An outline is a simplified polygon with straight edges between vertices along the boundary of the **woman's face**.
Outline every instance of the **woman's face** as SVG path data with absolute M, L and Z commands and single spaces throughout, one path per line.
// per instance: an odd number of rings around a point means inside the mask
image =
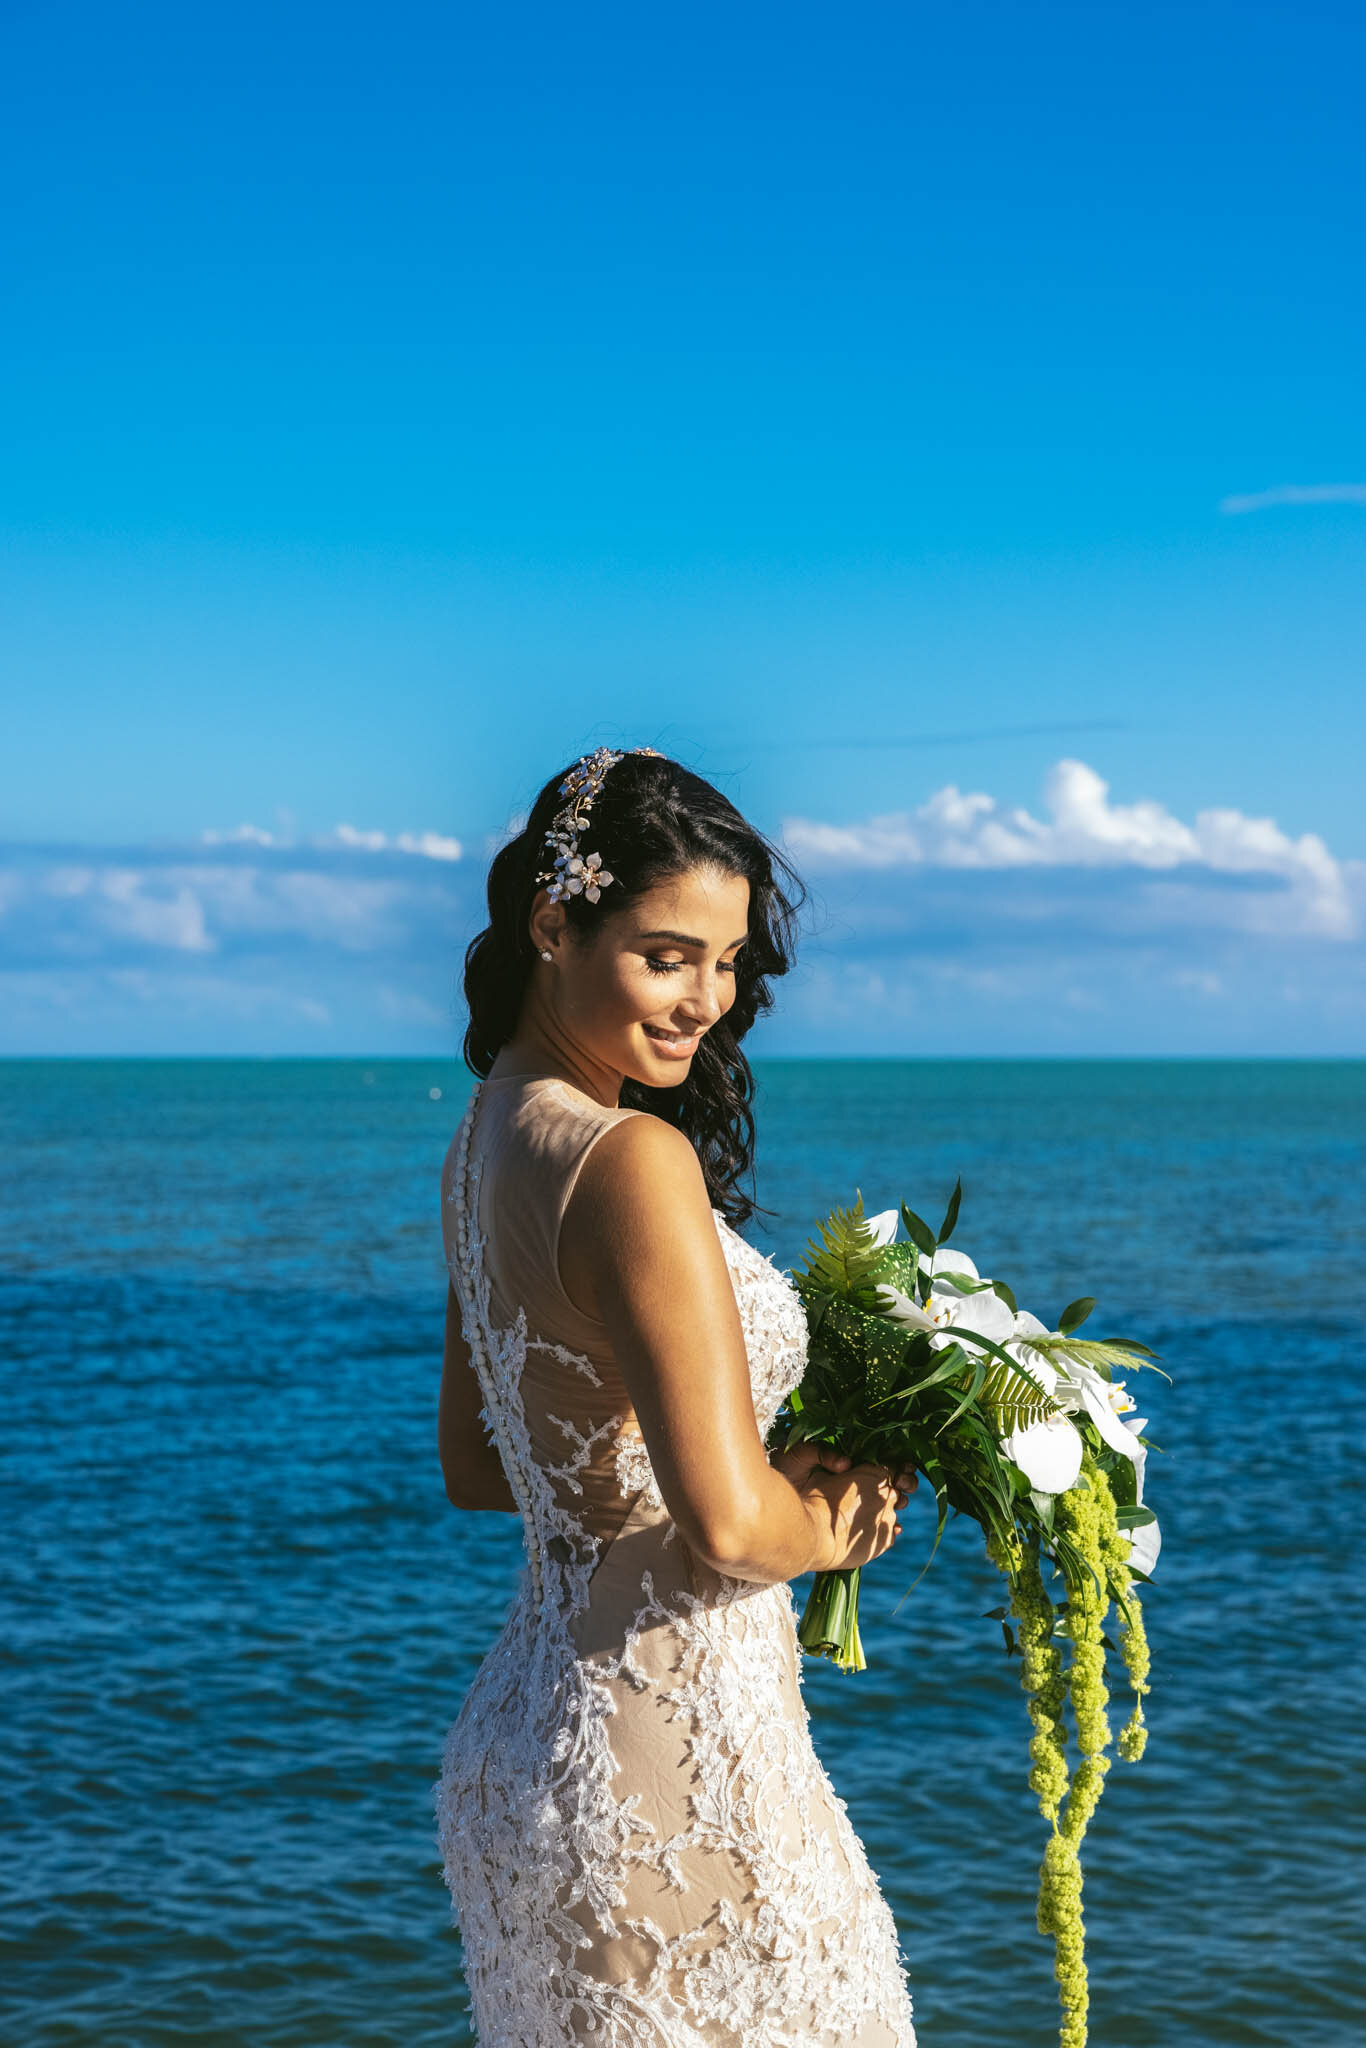
M 749 881 L 702 866 L 659 884 L 619 912 L 610 912 L 604 893 L 602 926 L 585 939 L 564 930 L 543 970 L 549 984 L 545 990 L 556 1022 L 580 1051 L 604 1066 L 655 1088 L 682 1085 L 702 1037 L 734 1003 L 737 953 L 748 935 Z

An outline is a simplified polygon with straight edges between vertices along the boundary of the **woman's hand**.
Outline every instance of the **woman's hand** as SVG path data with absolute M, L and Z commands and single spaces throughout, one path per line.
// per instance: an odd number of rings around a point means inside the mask
M 896 1518 L 918 1485 L 918 1475 L 912 1468 L 893 1473 L 886 1467 L 868 1464 L 856 1465 L 845 1455 L 817 1445 L 799 1445 L 778 1454 L 773 1461 L 796 1488 L 824 1553 L 815 1569 L 847 1569 L 864 1564 L 889 1549 L 902 1530 Z

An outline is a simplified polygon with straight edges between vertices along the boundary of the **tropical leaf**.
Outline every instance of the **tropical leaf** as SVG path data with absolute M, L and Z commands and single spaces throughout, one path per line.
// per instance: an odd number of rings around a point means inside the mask
M 895 1286 L 910 1296 L 914 1295 L 920 1257 L 916 1247 L 909 1242 L 896 1242 L 882 1247 L 875 1271 L 875 1278 L 880 1285 Z
M 1005 1365 L 997 1363 L 988 1374 L 982 1390 L 982 1400 L 992 1413 L 1001 1435 L 1045 1421 L 1061 1412 L 1056 1401 L 1015 1362 Z
M 926 1223 L 902 1201 L 900 1205 L 900 1213 L 908 1235 L 918 1248 L 927 1258 L 932 1257 L 937 1248 L 936 1239 Z
M 1095 1297 L 1082 1296 L 1069 1303 L 1060 1316 L 1058 1326 L 1059 1332 L 1064 1335 L 1070 1335 L 1086 1321 L 1095 1308 Z
M 1145 1349 L 1123 1340 L 1100 1340 L 1054 1334 L 1031 1336 L 1027 1339 L 1028 1349 L 1051 1361 L 1065 1365 L 1069 1358 L 1090 1366 L 1109 1379 L 1116 1369 L 1144 1368 L 1158 1372 L 1165 1380 L 1171 1378 Z
M 810 1240 L 806 1246 L 807 1266 L 794 1271 L 794 1278 L 804 1296 L 809 1290 L 842 1298 L 870 1296 L 875 1283 L 875 1273 L 885 1249 L 873 1239 L 860 1195 L 852 1208 L 836 1208 L 820 1226 L 820 1240 Z
M 985 1367 L 974 1391 L 1000 1425 L 999 1433 L 1045 1420 L 1061 1411 L 1047 1390 L 1033 1378 L 1029 1370 L 996 1341 L 955 1324 L 952 1332 L 957 1343 L 968 1340 L 995 1363 Z M 1030 1349 L 1035 1348 L 1035 1340 L 1030 1339 Z

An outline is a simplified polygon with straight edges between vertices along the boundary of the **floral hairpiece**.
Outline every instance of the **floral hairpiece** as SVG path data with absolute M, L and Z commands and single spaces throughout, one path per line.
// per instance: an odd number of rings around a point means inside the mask
M 568 800 L 555 815 L 544 837 L 546 845 L 554 850 L 553 866 L 535 876 L 538 883 L 545 883 L 550 901 L 558 902 L 581 893 L 589 903 L 597 903 L 602 890 L 616 878 L 602 867 L 599 853 L 579 854 L 579 840 L 588 823 L 590 809 L 601 790 L 608 770 L 625 755 L 603 746 L 581 757 L 560 784 L 559 795 Z M 627 751 L 661 758 L 657 749 L 642 747 Z

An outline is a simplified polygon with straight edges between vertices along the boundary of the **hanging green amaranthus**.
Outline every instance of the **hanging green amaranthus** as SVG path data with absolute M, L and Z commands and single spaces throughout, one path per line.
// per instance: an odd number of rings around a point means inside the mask
M 1032 1722 L 1030 1786 L 1051 1829 L 1041 1868 L 1037 1905 L 1038 1930 L 1052 1937 L 1062 2016 L 1060 2048 L 1085 2048 L 1089 2000 L 1082 1899 L 1081 1844 L 1100 1797 L 1110 1764 L 1109 1692 L 1106 1681 L 1107 1623 L 1113 1601 L 1125 1616 L 1122 1656 L 1135 1694 L 1135 1707 L 1117 1745 L 1124 1760 L 1137 1760 L 1147 1742 L 1140 1699 L 1147 1690 L 1148 1649 L 1129 1562 L 1130 1542 L 1121 1530 L 1109 1477 L 1088 1449 L 1076 1484 L 1055 1501 L 1054 1524 L 1066 1538 L 1065 1605 L 1056 1611 L 1043 1581 L 1040 1546 L 1025 1542 L 1013 1558 L 1001 1544 L 988 1544 L 993 1559 L 1010 1579 L 1010 1604 L 1021 1662 L 1020 1678 Z M 1067 1708 L 1071 1710 L 1078 1760 L 1069 1771 Z M 1071 1658 L 1065 1663 L 1061 1643 L 1071 1642 Z
M 1007 1579 L 1010 1623 L 999 1607 L 1008 1652 L 1018 1654 L 1031 1723 L 1029 1785 L 1051 1830 L 1040 1870 L 1036 1925 L 1052 1938 L 1061 2009 L 1060 2048 L 1086 2048 L 1088 2003 L 1080 1849 L 1111 1763 L 1107 1649 L 1121 1655 L 1135 1703 L 1116 1745 L 1122 1759 L 1138 1760 L 1147 1742 L 1141 1701 L 1148 1690 L 1149 1655 L 1136 1588 L 1157 1555 L 1155 1517 L 1142 1503 L 1144 1423 L 1124 1419 L 1135 1405 L 1113 1373 L 1152 1363 L 1145 1346 L 1123 1339 L 1084 1340 L 1075 1334 L 1095 1306 L 1088 1296 L 1068 1304 L 1054 1331 L 1022 1311 L 1006 1284 L 981 1278 L 971 1260 L 943 1247 L 957 1220 L 960 1190 L 956 1188 L 937 1236 L 906 1206 L 868 1220 L 859 1203 L 828 1218 L 795 1279 L 809 1319 L 808 1370 L 775 1430 L 775 1443 L 825 1443 L 857 1460 L 918 1469 L 934 1486 L 938 1507 L 936 1550 L 950 1511 L 969 1515 L 983 1529 L 988 1554 Z M 851 1672 L 867 1668 L 857 1620 L 860 1573 L 818 1573 L 798 1631 L 803 1646 Z M 1055 1607 L 1044 1568 L 1062 1579 L 1065 1598 Z M 1123 1625 L 1118 1646 L 1106 1634 L 1113 1606 Z M 910 1242 L 895 1243 L 898 1215 Z

